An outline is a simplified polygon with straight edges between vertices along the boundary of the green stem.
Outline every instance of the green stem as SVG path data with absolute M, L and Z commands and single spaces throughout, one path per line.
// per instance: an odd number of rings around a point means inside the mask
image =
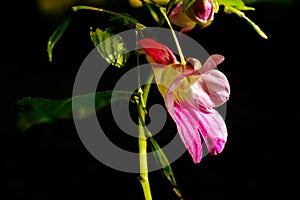
M 226 9 L 229 11 L 234 13 L 240 17 L 246 20 L 250 25 L 262 38 L 267 39 L 268 39 L 267 35 L 261 30 L 259 26 L 258 26 L 250 19 L 244 14 L 245 13 L 231 6 L 228 6 L 227 4 Z
M 141 88 L 140 81 L 138 91 L 139 97 L 137 103 L 137 109 L 139 117 L 139 149 L 140 171 L 140 182 L 142 186 L 145 198 L 145 200 L 152 200 L 151 192 L 150 187 L 148 176 L 148 172 L 147 153 L 147 138 L 146 133 L 148 134 L 147 129 L 146 131 L 145 115 L 147 114 L 146 105 L 153 77 L 152 73 L 148 78 L 144 90 Z M 137 61 L 139 64 L 139 57 L 137 57 Z
M 152 200 L 151 190 L 150 187 L 148 175 L 147 151 L 147 139 L 145 131 L 145 118 L 146 112 L 145 101 L 147 101 L 148 94 L 150 87 L 151 86 L 149 86 L 147 90 L 146 91 L 146 96 L 143 92 L 142 88 L 140 86 L 138 89 L 139 96 L 139 100 L 137 103 L 137 108 L 139 116 L 139 150 L 140 170 L 140 179 L 139 179 L 143 189 L 145 200 Z M 152 85 L 150 81 L 150 84 L 148 81 L 148 85 Z
M 138 107 L 139 115 L 139 150 L 140 170 L 140 182 L 142 186 L 144 194 L 145 200 L 152 200 L 152 198 L 149 181 L 148 176 L 148 172 L 147 153 L 147 139 L 145 133 L 144 124 L 145 126 L 145 113 L 142 105 L 139 103 L 137 107 Z
M 186 63 L 182 52 L 177 38 L 172 26 L 170 21 L 169 20 L 165 10 L 163 7 L 160 7 L 160 10 L 168 24 L 168 26 L 169 26 L 173 36 L 176 46 L 177 47 L 180 58 L 181 65 L 184 66 L 186 65 Z
M 167 16 L 168 14 L 175 4 L 179 3 L 179 1 L 177 0 L 170 0 L 166 7 L 166 12 Z M 163 16 L 164 17 L 160 17 L 160 19 L 158 25 L 159 26 L 161 27 L 161 25 L 162 27 L 165 20 L 165 17 Z
M 136 22 L 136 20 L 128 16 L 112 11 L 100 8 L 89 6 L 73 6 L 72 8 L 74 12 L 78 11 L 79 10 L 92 10 L 101 12 L 117 16 L 121 17 L 130 21 L 136 25 L 136 28 L 145 28 L 147 27 L 142 24 L 138 22 Z
M 148 78 L 147 80 L 147 84 L 144 86 L 143 95 L 142 97 L 144 101 L 145 105 L 146 105 L 148 97 L 148 96 L 150 89 L 152 81 L 154 77 L 152 73 Z
M 146 103 L 151 84 L 152 80 L 152 78 L 147 80 L 147 86 L 145 90 L 146 93 L 143 91 L 140 80 L 139 59 L 139 54 L 137 54 L 138 78 L 138 91 L 139 97 L 137 102 L 137 109 L 139 117 L 138 119 L 139 125 L 139 151 L 140 179 L 139 179 L 143 189 L 145 200 L 152 200 L 152 198 L 149 180 L 148 175 L 148 171 L 147 152 L 147 139 L 145 131 L 146 126 L 145 125 L 145 116 L 147 113 L 146 107 Z M 136 38 L 137 44 L 135 45 L 138 45 L 138 32 L 136 32 Z

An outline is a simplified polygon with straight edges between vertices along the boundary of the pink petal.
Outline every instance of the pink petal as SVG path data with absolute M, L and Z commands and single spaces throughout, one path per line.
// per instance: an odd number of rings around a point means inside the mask
M 204 107 L 217 107 L 228 101 L 230 93 L 230 89 L 228 81 L 225 75 L 221 72 L 216 70 L 212 70 L 212 72 L 201 76 L 193 77 L 189 77 L 197 80 L 193 84 L 189 84 L 184 75 L 177 78 L 167 89 L 173 92 L 173 93 L 180 102 L 185 101 L 189 102 L 192 106 L 196 107 L 200 105 Z
M 202 148 L 201 139 L 199 133 L 200 132 L 206 144 L 208 150 L 210 154 L 215 155 L 222 152 L 223 149 L 227 140 L 227 129 L 225 123 L 223 119 L 216 110 L 200 106 L 196 108 L 187 102 L 183 102 L 179 103 L 174 100 L 174 96 L 169 91 L 165 97 L 165 102 L 169 113 L 175 122 L 177 126 L 178 131 L 182 140 L 188 151 L 192 157 L 195 163 L 200 163 L 202 156 Z
M 214 54 L 210 56 L 200 69 L 199 72 L 201 74 L 207 73 L 208 72 L 224 61 L 224 56 L 218 54 Z
M 201 140 L 200 136 L 198 132 L 198 125 L 197 120 L 194 120 L 192 115 L 190 114 L 188 109 L 185 109 L 182 105 L 175 102 L 172 93 L 168 93 L 168 94 L 165 100 L 166 106 L 169 113 L 175 122 L 176 123 L 178 132 L 184 144 L 192 158 L 194 162 L 194 163 L 198 163 L 201 161 L 202 155 L 202 147 Z
M 208 58 L 208 59 L 200 69 L 185 75 L 186 76 L 197 75 L 197 74 L 201 76 L 201 79 L 198 80 L 198 87 L 194 86 L 194 93 L 200 94 L 198 99 L 197 97 L 197 103 L 204 106 L 216 107 L 221 105 L 227 101 L 228 101 L 230 94 L 230 86 L 226 76 L 221 72 L 217 70 L 212 70 L 224 60 L 223 55 L 215 54 Z M 209 95 L 209 98 L 206 96 Z
M 168 89 L 172 91 L 176 91 L 175 95 L 180 99 L 183 99 L 187 101 L 192 105 L 196 106 L 200 105 L 204 107 L 216 107 L 221 105 L 226 102 L 229 98 L 230 92 L 230 88 L 229 83 L 225 75 L 221 72 L 213 69 L 215 67 L 224 60 L 224 57 L 220 55 L 212 55 L 199 70 L 193 71 L 188 71 L 187 73 L 183 73 L 180 77 L 179 75 L 168 88 Z M 187 85 L 187 78 L 194 81 Z M 180 90 L 175 88 L 183 88 L 183 84 L 185 88 Z M 193 59 L 187 60 L 192 64 L 191 62 Z M 197 61 L 192 63 L 198 63 Z
M 221 153 L 225 146 L 227 139 L 227 134 L 228 136 L 226 125 L 221 115 L 214 109 L 209 109 L 205 112 L 200 106 L 198 112 L 193 109 L 194 110 L 189 110 L 194 117 L 194 118 L 198 119 L 199 126 L 199 130 L 206 144 L 208 150 L 212 155 L 216 155 L 219 153 Z
M 172 11 L 169 16 L 170 21 L 177 26 L 182 28 L 180 32 L 185 33 L 186 33 L 191 30 L 195 27 L 197 23 L 193 21 L 188 17 L 187 16 L 183 11 L 183 2 L 181 2 L 177 4 L 177 5 Z
M 174 80 L 174 82 L 171 90 L 178 86 L 179 82 L 184 78 L 190 76 L 201 75 L 209 72 L 218 65 L 223 62 L 224 58 L 224 56 L 218 54 L 214 54 L 210 56 L 204 64 L 202 67 L 201 64 L 198 59 L 193 58 L 189 58 L 185 61 L 187 61 L 187 67 L 195 69 L 194 70 L 186 70 L 186 72 L 181 74 L 183 75 Z
M 208 91 L 207 91 L 211 101 L 211 102 L 207 104 L 213 107 L 217 107 L 223 104 L 228 101 L 230 94 L 230 86 L 226 76 L 221 72 L 217 70 L 211 70 L 210 72 L 201 76 L 202 79 L 204 84 Z M 201 96 L 198 97 L 201 98 Z
M 171 64 L 178 63 L 176 56 L 173 53 L 169 48 L 162 44 L 150 38 L 144 38 L 146 39 L 141 39 L 139 42 L 139 46 L 143 49 L 145 50 L 147 59 L 150 64 L 154 64 L 151 66 L 158 67 L 163 67 L 167 66 Z

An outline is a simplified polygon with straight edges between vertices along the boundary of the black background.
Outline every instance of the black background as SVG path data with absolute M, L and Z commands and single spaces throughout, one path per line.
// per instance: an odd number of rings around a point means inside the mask
M 193 30 L 189 34 L 203 46 L 210 54 L 217 53 L 225 55 L 225 60 L 219 68 L 227 77 L 231 85 L 231 96 L 227 106 L 226 123 L 228 127 L 228 141 L 223 152 L 216 157 L 206 156 L 200 164 L 195 165 L 187 153 L 171 165 L 184 198 L 188 200 L 207 199 L 299 199 L 299 165 L 297 161 L 299 157 L 298 130 L 299 116 L 298 84 L 299 36 L 299 4 L 259 3 L 253 5 L 257 11 L 247 11 L 247 15 L 260 26 L 269 37 L 268 41 L 262 39 L 245 21 L 234 15 L 228 15 L 221 12 L 216 15 L 212 25 L 200 31 Z M 137 179 L 138 175 L 121 172 L 105 166 L 91 156 L 82 144 L 76 132 L 73 122 L 68 120 L 36 126 L 26 132 L 21 132 L 16 128 L 17 110 L 16 101 L 26 96 L 56 99 L 71 97 L 73 84 L 78 68 L 93 47 L 89 35 L 89 26 L 94 25 L 104 26 L 108 16 L 83 11 L 75 16 L 68 30 L 54 49 L 54 62 L 48 62 L 46 47 L 48 38 L 67 13 L 62 13 L 55 17 L 44 13 L 40 10 L 36 1 L 16 1 L 2 7 L 1 24 L 1 91 L 2 108 L 1 133 L 1 165 L 0 180 L 3 184 L 0 194 L 7 199 L 69 199 L 78 197 L 82 199 L 143 199 L 142 189 Z M 149 177 L 154 199 L 177 199 L 168 183 L 159 172 L 150 172 Z M 117 77 L 121 72 L 113 69 L 110 73 Z M 134 15 L 145 15 L 145 12 L 134 11 Z M 131 142 L 128 146 L 138 145 Z M 116 129 L 112 126 L 112 132 Z

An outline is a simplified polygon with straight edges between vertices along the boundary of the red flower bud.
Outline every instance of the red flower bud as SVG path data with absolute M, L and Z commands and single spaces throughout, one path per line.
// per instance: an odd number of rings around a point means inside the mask
M 186 11 L 186 15 L 193 21 L 197 23 L 200 28 L 204 28 L 211 24 L 214 18 L 214 8 L 213 1 L 211 0 L 196 0 L 192 6 Z
M 169 16 L 170 21 L 177 26 L 182 27 L 181 32 L 185 33 L 193 29 L 196 25 L 200 28 L 204 28 L 211 24 L 214 18 L 214 5 L 212 0 L 197 0 L 184 12 L 184 5 L 183 1 L 179 2 L 175 8 L 172 11 Z

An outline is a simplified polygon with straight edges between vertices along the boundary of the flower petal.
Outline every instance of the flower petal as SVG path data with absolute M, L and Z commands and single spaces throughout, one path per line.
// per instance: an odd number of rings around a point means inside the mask
M 178 132 L 184 144 L 192 158 L 194 162 L 194 163 L 198 163 L 201 161 L 202 155 L 202 148 L 201 139 L 198 130 L 198 125 L 197 120 L 193 119 L 193 116 L 190 114 L 189 109 L 191 107 L 185 107 L 178 103 L 179 102 L 174 101 L 174 97 L 170 91 L 166 96 L 165 100 L 166 106 L 169 113 L 175 122 L 176 123 Z
M 190 8 L 186 11 L 186 15 L 193 21 L 197 23 L 199 28 L 204 28 L 211 24 L 214 18 L 214 5 L 212 0 L 196 0 Z
M 152 67 L 156 82 L 158 88 L 162 96 L 166 95 L 165 94 L 165 91 L 168 89 L 175 79 L 181 76 L 181 72 L 175 69 L 174 65 L 170 65 L 164 68 Z
M 146 54 L 147 61 L 154 67 L 163 67 L 167 66 L 171 64 L 178 63 L 176 56 L 173 53 L 168 47 L 150 38 L 144 38 L 139 41 L 139 44 L 140 48 L 144 49 Z
M 166 106 L 169 113 L 175 122 L 177 126 L 178 132 L 182 140 L 188 151 L 192 157 L 195 163 L 199 163 L 202 158 L 202 146 L 199 131 L 204 140 L 208 150 L 210 154 L 215 155 L 222 152 L 225 146 L 227 139 L 227 130 L 226 125 L 221 115 L 215 110 L 211 108 L 207 108 L 200 106 L 196 108 L 187 101 L 179 103 L 175 101 L 171 91 L 168 91 L 165 97 Z
M 187 61 L 187 66 L 189 65 L 193 65 L 188 67 L 194 69 L 194 71 L 188 70 L 184 73 L 179 77 L 176 78 L 176 80 L 174 80 L 172 87 L 173 89 L 178 86 L 179 82 L 184 78 L 190 76 L 202 75 L 203 74 L 208 73 L 214 68 L 222 62 L 223 62 L 224 58 L 224 56 L 218 54 L 214 54 L 210 56 L 204 64 L 202 67 L 201 64 L 198 59 L 193 58 L 189 58 L 185 61 Z
M 199 72 L 201 74 L 207 73 L 213 69 L 218 65 L 223 62 L 225 58 L 224 57 L 224 56 L 218 54 L 214 54 L 210 56 L 200 69 Z
M 204 107 L 216 107 L 221 105 L 226 102 L 229 98 L 230 92 L 230 88 L 229 83 L 225 75 L 221 72 L 213 69 L 215 67 L 224 60 L 224 57 L 220 55 L 212 55 L 199 70 L 193 71 L 189 71 L 179 76 L 169 85 L 168 89 L 172 91 L 178 100 L 184 100 L 190 102 L 190 104 L 196 106 L 200 105 Z M 193 59 L 190 59 L 189 63 L 200 63 L 198 62 L 190 62 Z
M 208 73 L 201 76 L 202 79 L 208 90 L 208 93 L 211 101 L 210 106 L 213 107 L 217 107 L 223 104 L 228 101 L 230 94 L 230 88 L 229 83 L 226 76 L 221 72 L 217 70 L 213 70 Z M 198 99 L 201 98 L 200 96 Z
M 221 115 L 214 109 L 207 109 L 205 113 L 202 107 L 199 107 L 198 113 L 194 111 L 196 110 L 190 110 L 190 114 L 194 116 L 194 119 L 197 119 L 199 124 L 199 130 L 206 144 L 208 150 L 210 154 L 215 155 L 219 153 L 221 153 L 225 146 L 227 140 L 227 136 L 228 134 L 226 125 Z

